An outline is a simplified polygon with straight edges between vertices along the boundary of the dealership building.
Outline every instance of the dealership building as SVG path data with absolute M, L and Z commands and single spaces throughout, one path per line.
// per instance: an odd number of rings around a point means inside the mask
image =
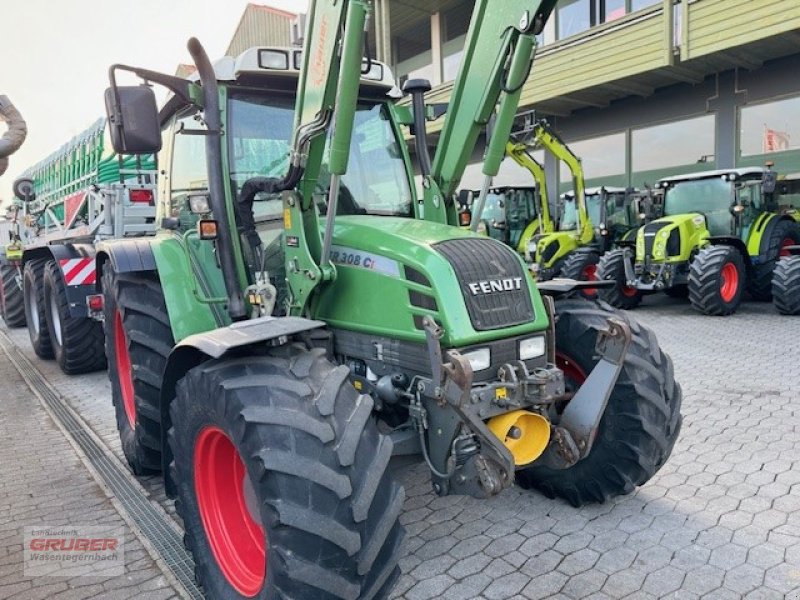
M 546 118 L 582 160 L 589 185 L 641 186 L 666 175 L 714 169 L 760 165 L 772 160 L 780 173 L 800 173 L 800 3 L 796 0 L 561 0 L 541 36 L 534 67 L 522 93 L 520 110 L 534 110 L 537 117 Z M 375 0 L 370 35 L 372 48 L 378 59 L 391 64 L 400 84 L 408 78 L 426 77 L 435 86 L 428 96 L 430 102 L 447 102 L 463 51 L 463 47 L 474 2 L 451 0 Z M 302 34 L 302 17 L 253 5 L 249 6 L 231 43 L 231 49 L 277 39 L 298 43 Z M 530 184 L 530 176 L 507 160 L 494 181 L 495 185 Z M 539 154 L 552 185 L 569 186 L 569 172 L 550 157 Z M 464 187 L 479 187 L 482 139 L 463 180 Z M 433 144 L 442 119 L 428 124 Z

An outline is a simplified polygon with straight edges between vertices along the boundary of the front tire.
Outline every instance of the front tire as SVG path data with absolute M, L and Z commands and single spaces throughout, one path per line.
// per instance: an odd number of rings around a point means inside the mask
M 800 255 L 795 255 L 781 259 L 776 266 L 774 271 L 772 283 L 772 289 L 773 303 L 780 314 L 789 315 L 800 315 Z
M 15 328 L 26 326 L 24 292 L 17 282 L 19 269 L 15 266 L 4 264 L 0 266 L 0 308 L 2 308 L 2 317 L 4 321 L 9 328 Z
M 70 315 L 66 289 L 61 269 L 55 261 L 49 261 L 45 267 L 43 280 L 44 286 L 44 298 L 48 330 L 51 334 L 51 342 L 55 359 L 64 373 L 70 375 L 106 369 L 106 358 L 104 352 L 103 328 L 101 323 L 87 317 L 75 318 Z
M 598 277 L 597 272 L 600 255 L 595 252 L 589 252 L 575 251 L 566 258 L 559 277 L 581 281 L 597 281 Z M 583 297 L 590 299 L 596 298 L 599 291 L 595 288 L 583 288 L 578 293 Z
M 740 304 L 746 278 L 745 264 L 739 250 L 731 246 L 712 246 L 701 249 L 691 263 L 688 286 L 690 302 L 695 309 L 707 315 L 716 316 L 726 316 L 735 312 Z
M 629 310 L 635 308 L 641 303 L 643 293 L 634 287 L 628 286 L 625 271 L 625 254 L 623 250 L 613 250 L 606 253 L 600 258 L 597 269 L 597 277 L 601 280 L 612 280 L 616 284 L 610 288 L 601 288 L 600 295 L 602 299 L 617 308 Z
M 105 349 L 117 423 L 124 455 L 136 474 L 154 473 L 162 470 L 161 442 L 162 438 L 162 420 L 160 404 L 160 390 L 167 359 L 174 345 L 170 322 L 158 276 L 152 273 L 115 273 L 111 264 L 107 262 L 103 274 Z
M 36 355 L 43 359 L 50 359 L 54 357 L 49 331 L 47 326 L 46 307 L 44 296 L 43 274 L 46 261 L 41 259 L 26 261 L 23 272 L 23 292 L 25 308 L 25 316 L 31 344 Z
M 604 303 L 573 299 L 556 302 L 556 340 L 557 362 L 564 372 L 569 387 L 573 389 L 581 385 L 596 363 L 595 346 L 599 331 L 606 328 L 608 317 L 624 319 L 631 328 L 632 340 L 617 381 L 600 422 L 598 433 L 589 455 L 567 469 L 555 469 L 535 465 L 517 472 L 517 481 L 522 487 L 538 489 L 548 497 L 562 497 L 576 507 L 592 502 L 603 502 L 616 496 L 629 493 L 649 480 L 668 459 L 678 437 L 682 421 L 680 412 L 682 397 L 681 387 L 675 382 L 672 361 L 660 348 L 653 332 Z
M 345 366 L 335 367 L 324 358 L 324 351 L 283 347 L 263 356 L 213 360 L 192 369 L 179 383 L 171 414 L 170 444 L 174 457 L 173 474 L 178 490 L 178 509 L 186 527 L 186 542 L 195 559 L 197 579 L 208 597 L 219 598 L 368 599 L 385 597 L 399 575 L 398 563 L 403 532 L 398 520 L 405 494 L 387 469 L 392 449 L 391 439 L 379 433 L 371 415 L 373 404 L 371 397 L 358 394 L 348 381 L 349 371 Z M 236 510 L 217 511 L 216 506 L 239 506 Z M 230 543 L 238 537 L 246 543 Z

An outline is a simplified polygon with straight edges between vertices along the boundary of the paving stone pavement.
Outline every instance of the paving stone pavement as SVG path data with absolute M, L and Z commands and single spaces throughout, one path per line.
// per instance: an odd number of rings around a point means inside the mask
M 604 504 L 575 509 L 563 502 L 515 488 L 489 500 L 434 496 L 426 470 L 420 466 L 404 467 L 399 474 L 408 498 L 401 518 L 408 531 L 402 576 L 392 598 L 411 600 L 438 598 L 497 600 L 649 598 L 770 599 L 800 600 L 800 318 L 780 317 L 769 304 L 745 303 L 737 314 L 723 318 L 706 317 L 693 312 L 685 301 L 650 297 L 632 315 L 655 330 L 662 345 L 674 360 L 676 377 L 684 389 L 684 426 L 670 460 L 650 482 L 630 495 Z M 120 458 L 106 373 L 75 377 L 64 376 L 52 362 L 34 361 L 37 366 Z M 149 492 L 171 510 L 157 477 L 144 481 Z M 33 361 L 24 329 L 8 333 Z
M 70 444 L 26 384 L 4 352 L 0 349 L 0 472 L 0 599 L 33 600 L 51 598 L 62 600 L 102 599 L 121 600 L 135 597 L 147 600 L 165 600 L 179 597 L 140 542 L 126 525 L 109 498 L 87 470 Z M 50 526 L 70 528 L 84 526 L 106 526 L 125 531 L 124 540 L 125 573 L 119 576 L 53 576 L 25 577 L 23 566 L 23 527 Z

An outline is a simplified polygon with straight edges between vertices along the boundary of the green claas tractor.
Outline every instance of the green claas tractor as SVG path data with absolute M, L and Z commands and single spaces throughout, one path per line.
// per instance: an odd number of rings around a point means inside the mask
M 614 287 L 604 289 L 602 294 L 612 305 L 622 308 L 634 308 L 640 303 L 643 295 L 662 291 L 672 296 L 687 296 L 694 308 L 707 315 L 728 315 L 735 312 L 746 289 L 757 300 L 771 299 L 772 274 L 777 260 L 789 253 L 788 247 L 800 243 L 800 212 L 780 210 L 776 190 L 776 175 L 769 164 L 766 168 L 748 168 L 711 171 L 667 178 L 656 183 L 664 192 L 663 217 L 654 220 L 637 231 L 635 242 L 605 255 L 598 266 L 598 277 L 615 281 Z
M 399 574 L 404 493 L 388 467 L 392 456 L 415 456 L 429 466 L 434 492 L 489 498 L 517 482 L 578 505 L 624 494 L 647 481 L 667 461 L 681 426 L 681 390 L 652 333 L 607 305 L 570 298 L 568 282 L 538 290 L 520 256 L 501 242 L 457 228 L 456 190 L 482 128 L 494 110 L 498 119 L 483 168 L 487 181 L 497 174 L 536 42 L 556 1 L 477 0 L 436 155 L 429 157 L 424 132 L 424 82 L 406 82 L 415 110 L 403 109 L 389 68 L 362 55 L 369 2 L 319 0 L 310 2 L 304 48 L 255 48 L 212 65 L 196 39 L 188 43 L 199 77 L 192 82 L 134 67 L 112 66 L 106 104 L 115 149 L 128 154 L 159 152 L 159 231 L 151 238 L 105 241 L 97 252 L 112 392 L 124 453 L 137 474 L 164 470 L 168 493 L 175 494 L 200 583 L 210 598 L 370 599 L 387 597 Z M 401 125 L 415 122 L 424 194 L 417 198 Z M 118 86 L 117 72 L 131 71 L 148 82 L 167 86 L 173 94 L 158 112 L 151 86 Z
M 600 187 L 584 190 L 587 219 L 593 226 L 593 238 L 587 243 L 582 243 L 563 257 L 558 273 L 559 277 L 584 281 L 597 281 L 597 266 L 602 255 L 613 248 L 618 243 L 631 238 L 644 217 L 641 198 L 634 195 L 634 189 L 619 187 Z M 576 224 L 581 218 L 581 212 L 578 208 L 574 193 L 567 193 L 561 197 L 559 227 L 566 231 L 576 230 Z M 598 288 L 583 288 L 580 292 L 589 297 L 596 295 Z

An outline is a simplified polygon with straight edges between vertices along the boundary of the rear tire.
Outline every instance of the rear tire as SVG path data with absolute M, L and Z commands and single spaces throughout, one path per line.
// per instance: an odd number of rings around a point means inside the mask
M 681 388 L 674 378 L 672 361 L 661 349 L 652 331 L 638 324 L 635 320 L 603 303 L 573 299 L 556 302 L 556 346 L 558 362 L 564 372 L 569 387 L 575 389 L 596 365 L 595 346 L 599 331 L 606 328 L 609 316 L 628 322 L 632 332 L 632 341 L 601 421 L 596 439 L 588 456 L 565 470 L 535 465 L 517 472 L 517 481 L 523 487 L 537 489 L 550 498 L 562 497 L 575 507 L 592 502 L 603 502 L 613 497 L 629 493 L 649 480 L 668 459 L 680 432 L 682 420 L 680 412 L 682 397 Z
M 688 286 L 690 302 L 695 309 L 707 315 L 716 316 L 725 316 L 733 313 L 738 309 L 745 286 L 746 274 L 743 258 L 739 251 L 731 246 L 712 246 L 701 249 L 691 263 Z
M 772 290 L 773 302 L 779 313 L 786 315 L 800 315 L 800 255 L 796 255 L 781 259 L 776 266 L 774 271 L 772 283 Z
M 597 269 L 597 277 L 601 280 L 612 280 L 616 283 L 612 288 L 600 288 L 600 297 L 614 307 L 628 310 L 635 308 L 641 303 L 642 297 L 641 291 L 626 285 L 625 262 L 624 250 L 613 250 L 606 253 L 600 258 Z
M 0 266 L 0 308 L 2 308 L 2 317 L 4 321 L 9 328 L 15 328 L 26 326 L 24 297 L 22 289 L 17 282 L 17 278 L 19 271 L 17 267 L 11 265 L 5 264 Z
M 754 265 L 752 276 L 748 283 L 747 290 L 754 299 L 760 301 L 770 301 L 772 297 L 772 276 L 778 262 L 782 257 L 788 256 L 788 251 L 783 249 L 787 246 L 800 244 L 800 225 L 794 222 L 786 221 L 780 221 L 775 226 L 772 231 L 764 254 L 767 258 L 765 262 Z
M 170 410 L 172 425 L 168 438 L 174 458 L 173 474 L 178 490 L 177 508 L 185 524 L 186 542 L 195 559 L 197 580 L 209 598 L 312 599 L 316 600 L 385 598 L 398 576 L 403 529 L 398 520 L 405 494 L 387 469 L 392 449 L 390 437 L 380 434 L 371 416 L 373 401 L 369 396 L 358 394 L 349 382 L 347 366 L 335 367 L 325 359 L 324 351 L 282 347 L 267 355 L 212 360 L 190 370 L 178 385 L 176 398 Z M 212 509 L 219 498 L 238 498 L 245 508 L 220 515 Z M 216 437 L 217 451 L 208 450 L 210 436 Z M 244 537 L 250 541 L 239 545 L 226 540 Z M 227 472 L 241 473 L 228 484 Z M 214 451 L 228 453 L 216 460 Z
M 160 402 L 160 392 L 167 358 L 174 345 L 172 333 L 160 282 L 154 273 L 115 273 L 111 264 L 107 262 L 103 273 L 105 350 L 108 361 L 108 369 L 112 390 L 112 399 L 124 454 L 136 475 L 162 471 L 162 420 Z
M 49 332 L 47 327 L 46 306 L 44 297 L 43 274 L 46 261 L 43 259 L 29 260 L 24 266 L 23 275 L 23 290 L 26 322 L 32 347 L 39 358 L 50 359 L 54 356 Z
M 55 261 L 50 261 L 46 264 L 43 278 L 44 288 L 44 299 L 46 310 L 48 330 L 51 334 L 51 342 L 55 358 L 63 372 L 70 375 L 106 369 L 106 358 L 104 352 L 104 344 L 103 327 L 101 323 L 87 317 L 75 318 L 70 315 L 66 289 L 61 269 Z
M 597 252 L 575 251 L 566 258 L 561 270 L 559 277 L 581 281 L 593 281 L 598 280 L 597 271 L 597 266 L 601 256 Z M 579 295 L 585 298 L 590 299 L 596 298 L 598 294 L 597 288 L 587 288 L 578 291 Z

